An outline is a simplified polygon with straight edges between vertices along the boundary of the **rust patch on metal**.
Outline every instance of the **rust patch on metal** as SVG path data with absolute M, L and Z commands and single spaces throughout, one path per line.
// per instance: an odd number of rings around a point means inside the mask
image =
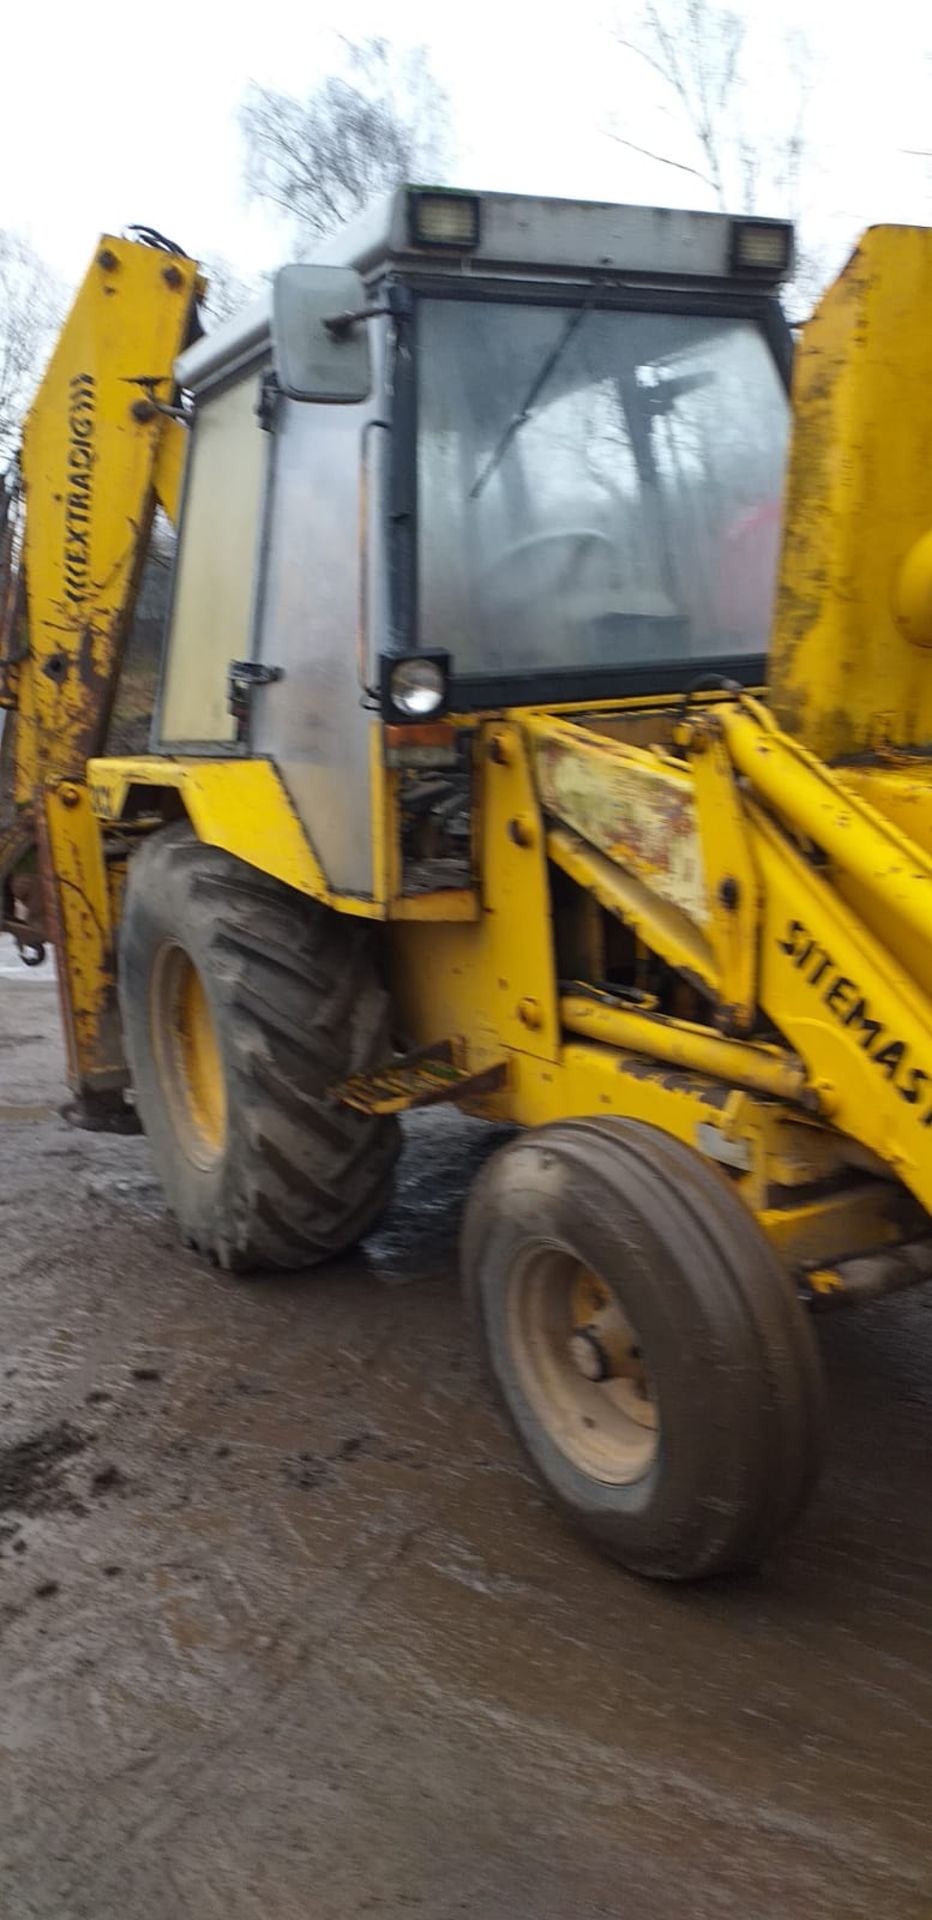
M 639 767 L 622 758 L 609 740 L 589 741 L 575 750 L 573 744 L 550 738 L 533 742 L 534 767 L 543 808 L 579 833 L 583 839 L 644 880 L 656 893 L 704 926 L 709 915 L 694 795 L 667 776 L 661 768 Z
M 725 1108 L 734 1091 L 733 1086 L 724 1082 L 718 1083 L 685 1069 L 671 1068 L 670 1064 L 645 1055 L 625 1054 L 617 1061 L 617 1072 L 640 1082 L 654 1082 L 666 1091 L 692 1095 L 710 1107 L 721 1110 Z

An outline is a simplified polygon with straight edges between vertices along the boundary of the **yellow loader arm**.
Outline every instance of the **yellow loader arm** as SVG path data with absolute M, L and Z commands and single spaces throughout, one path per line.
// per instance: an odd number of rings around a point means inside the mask
M 591 1037 L 659 1054 L 806 1107 L 883 1161 L 927 1209 L 932 1210 L 932 859 L 781 730 L 755 701 L 723 704 L 680 727 L 681 761 L 623 745 L 562 721 L 537 718 L 525 723 L 538 790 L 549 821 L 548 856 L 714 1001 L 718 1031 L 737 1035 L 765 1021 L 782 1037 L 784 1049 L 724 1039 L 683 1022 L 564 999 L 563 1021 Z

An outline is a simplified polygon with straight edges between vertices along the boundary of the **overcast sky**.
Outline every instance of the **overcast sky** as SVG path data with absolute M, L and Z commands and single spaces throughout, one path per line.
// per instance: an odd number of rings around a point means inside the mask
M 547 15 L 539 0 L 470 0 L 469 7 L 440 9 L 434 0 L 342 0 L 339 6 L 282 0 L 166 0 L 143 9 L 126 0 L 38 0 L 14 7 L 4 9 L 0 107 L 0 225 L 23 230 L 63 279 L 78 278 L 99 232 L 137 221 L 160 227 L 195 255 L 224 254 L 239 271 L 254 272 L 288 251 L 282 233 L 244 199 L 235 109 L 250 78 L 305 93 L 335 61 L 336 31 L 428 45 L 436 74 L 451 95 L 458 148 L 454 177 L 462 184 L 623 200 L 709 203 L 689 178 L 629 155 L 605 134 L 612 119 L 638 141 L 671 140 L 648 72 L 614 49 L 607 24 L 615 11 L 636 20 L 639 0 L 578 0 Z M 792 0 L 779 20 L 803 23 L 816 59 L 807 194 L 810 233 L 838 259 L 860 227 L 876 220 L 932 221 L 932 173 L 902 149 L 932 146 L 932 9 L 900 0 L 857 9 L 850 0 Z M 756 115 L 764 128 L 790 116 L 791 106 L 780 86 L 772 4 L 735 0 L 752 21 Z

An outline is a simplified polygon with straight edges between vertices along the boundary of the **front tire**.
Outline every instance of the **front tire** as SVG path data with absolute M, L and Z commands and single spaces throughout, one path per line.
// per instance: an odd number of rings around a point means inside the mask
M 170 1207 L 186 1240 L 226 1269 L 290 1269 L 327 1260 L 357 1242 L 387 1204 L 400 1138 L 396 1121 L 366 1116 L 339 1104 L 328 1090 L 348 1074 L 370 1067 L 389 1053 L 387 998 L 375 974 L 370 930 L 284 887 L 222 851 L 201 844 L 186 824 L 156 832 L 132 859 L 122 922 L 119 971 L 124 1039 L 139 1113 Z
M 743 1203 L 701 1157 L 664 1133 L 624 1119 L 567 1121 L 515 1139 L 488 1161 L 469 1199 L 463 1231 L 463 1273 L 495 1385 L 535 1469 L 569 1520 L 611 1556 L 641 1574 L 687 1581 L 755 1564 L 791 1523 L 807 1499 L 820 1458 L 822 1381 L 811 1329 L 788 1278 Z

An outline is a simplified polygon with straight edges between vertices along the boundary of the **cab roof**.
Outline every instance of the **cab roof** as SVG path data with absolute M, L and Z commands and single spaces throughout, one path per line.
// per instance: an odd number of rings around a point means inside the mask
M 591 280 L 638 282 L 676 288 L 754 287 L 772 294 L 792 268 L 793 230 L 790 223 L 753 217 L 500 193 L 480 193 L 404 184 L 375 203 L 313 251 L 309 263 L 354 269 L 371 287 L 392 270 L 462 281 L 472 278 L 555 285 Z M 194 390 L 251 364 L 269 350 L 272 300 L 269 287 L 253 303 L 182 353 L 174 369 L 180 385 Z
M 310 257 L 322 264 L 352 266 L 366 279 L 391 266 L 459 273 L 515 271 L 559 276 L 576 273 L 709 280 L 745 278 L 749 270 L 757 284 L 777 285 L 790 274 L 794 234 L 790 223 L 707 212 L 500 193 L 471 193 L 412 185 L 399 186 L 321 244 Z M 426 226 L 441 227 L 444 205 L 450 210 L 451 224 L 467 231 L 466 209 L 474 210 L 471 245 L 425 237 Z M 758 258 L 753 265 L 738 261 L 739 233 L 752 230 L 758 238 Z M 769 264 L 760 258 L 761 245 L 771 255 Z

